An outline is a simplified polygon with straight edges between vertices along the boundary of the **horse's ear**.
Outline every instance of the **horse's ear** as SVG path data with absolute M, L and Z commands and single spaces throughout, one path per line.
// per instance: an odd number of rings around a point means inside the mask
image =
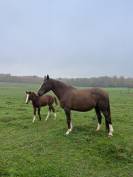
M 49 75 L 45 75 L 47 76 L 44 76 L 44 81 L 49 80 Z
M 48 76 L 44 76 L 44 81 L 46 81 L 47 77 Z
M 48 81 L 50 77 L 48 76 L 50 75 L 47 75 L 47 79 Z

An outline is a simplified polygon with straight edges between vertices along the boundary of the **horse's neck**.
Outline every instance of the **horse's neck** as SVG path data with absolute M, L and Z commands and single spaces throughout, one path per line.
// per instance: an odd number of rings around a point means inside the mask
M 58 98 L 60 101 L 61 99 L 65 93 L 67 91 L 71 89 L 73 89 L 73 87 L 67 85 L 59 81 L 54 80 L 53 89 L 52 90 Z

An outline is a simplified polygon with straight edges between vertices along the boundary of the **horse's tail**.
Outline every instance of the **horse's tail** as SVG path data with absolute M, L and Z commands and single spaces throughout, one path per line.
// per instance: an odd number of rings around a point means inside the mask
M 107 116 L 106 125 L 106 129 L 109 130 L 109 124 L 112 124 L 111 117 L 111 115 L 110 102 L 108 97 L 107 110 Z
M 54 97 L 54 101 L 57 106 L 58 104 L 56 97 Z
M 108 115 L 110 118 L 111 120 L 111 115 L 110 102 L 108 98 L 108 106 L 107 107 Z

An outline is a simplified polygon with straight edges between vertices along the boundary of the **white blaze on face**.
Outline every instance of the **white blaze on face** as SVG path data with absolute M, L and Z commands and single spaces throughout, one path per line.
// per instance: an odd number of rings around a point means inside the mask
M 25 103 L 28 103 L 29 98 L 29 94 L 26 94 L 26 99 Z

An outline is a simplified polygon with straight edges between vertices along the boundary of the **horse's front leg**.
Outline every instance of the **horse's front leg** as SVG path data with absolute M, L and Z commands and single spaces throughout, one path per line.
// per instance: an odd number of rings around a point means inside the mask
M 71 111 L 68 109 L 64 109 L 66 116 L 68 127 L 68 131 L 67 129 L 66 135 L 68 135 L 72 130 L 72 126 L 71 115 Z
M 38 114 L 40 121 L 41 119 L 40 108 L 39 106 L 38 110 Z
M 34 107 L 34 112 L 33 123 L 35 122 L 36 118 L 36 107 Z

